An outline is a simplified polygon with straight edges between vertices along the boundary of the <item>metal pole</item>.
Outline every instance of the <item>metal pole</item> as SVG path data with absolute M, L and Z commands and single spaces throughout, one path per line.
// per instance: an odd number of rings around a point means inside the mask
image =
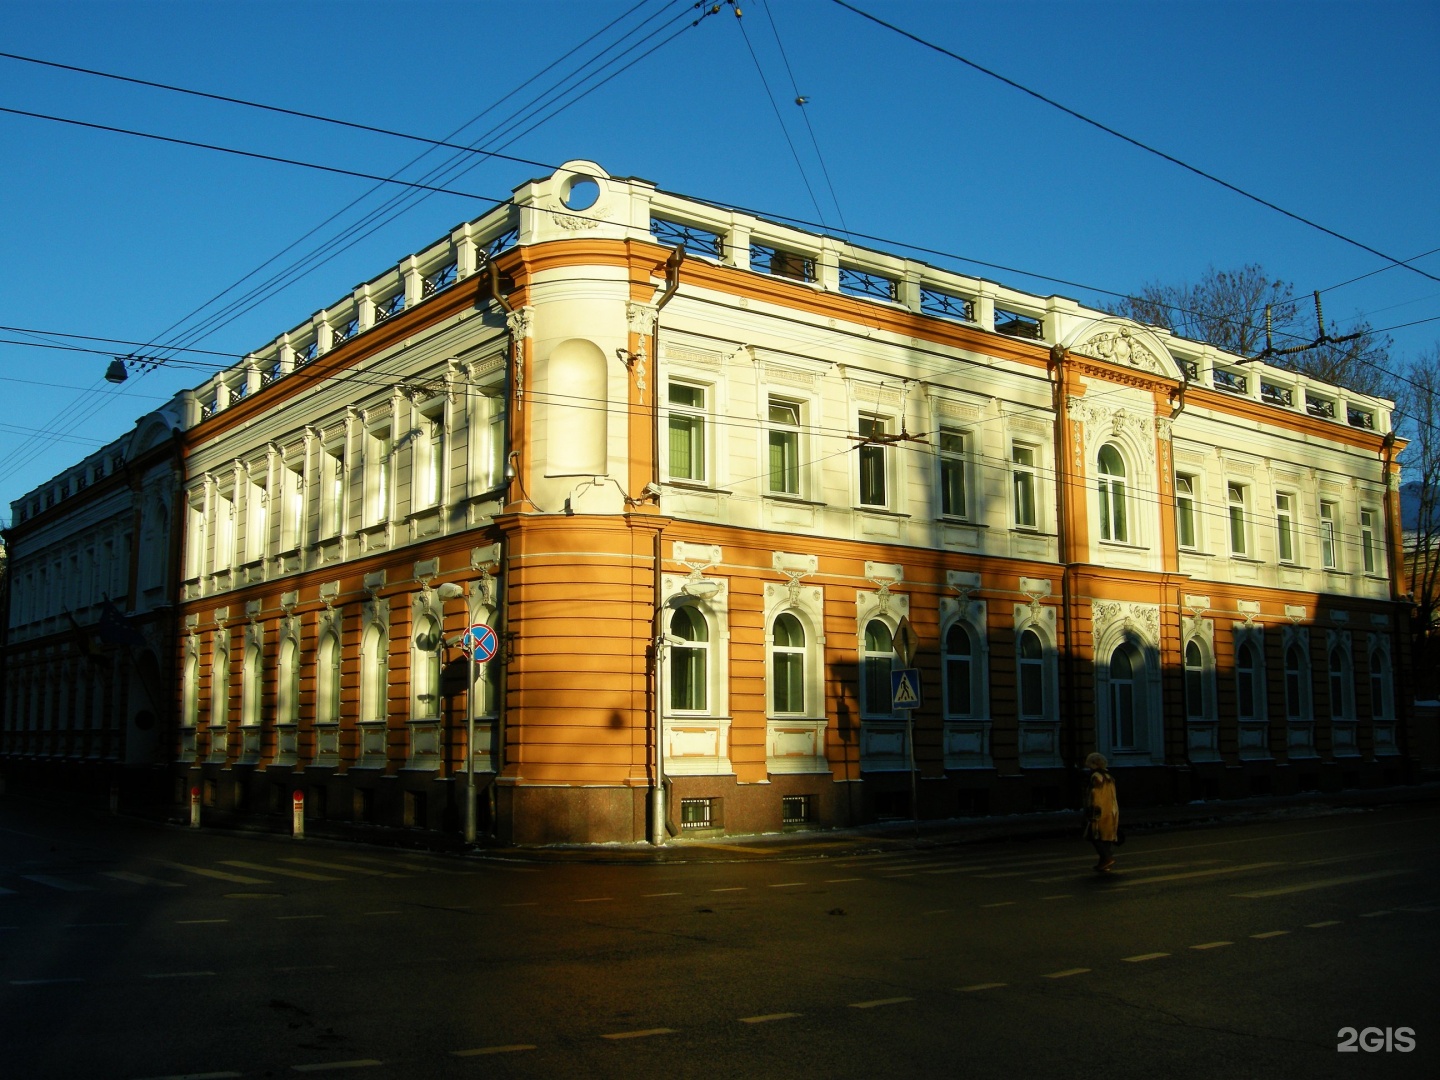
M 474 706 L 476 666 L 472 649 L 468 654 L 469 684 L 467 691 L 467 713 L 466 774 L 467 780 L 465 818 L 465 842 L 472 845 L 476 839 L 476 794 L 474 784 L 474 740 L 475 728 L 474 719 L 475 713 Z

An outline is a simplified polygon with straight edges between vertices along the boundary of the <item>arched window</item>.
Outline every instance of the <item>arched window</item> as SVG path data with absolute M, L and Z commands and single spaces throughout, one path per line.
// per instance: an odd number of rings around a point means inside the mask
M 199 680 L 199 657 L 191 651 L 186 657 L 183 680 L 182 727 L 193 728 L 198 724 L 199 700 L 198 686 Z
M 1291 644 L 1285 651 L 1285 687 L 1286 713 L 1288 721 L 1298 721 L 1306 719 L 1304 688 L 1304 658 L 1299 644 Z
M 1242 642 L 1236 650 L 1236 664 L 1237 712 L 1239 720 L 1255 720 L 1259 717 L 1257 694 L 1257 669 L 1255 647 L 1251 642 Z
M 1185 646 L 1185 697 L 1187 718 L 1192 721 L 1207 719 L 1208 714 L 1205 699 L 1205 669 L 1203 653 L 1198 643 L 1192 640 Z
M 412 708 L 413 717 L 435 718 L 440 715 L 441 662 L 442 636 L 439 622 L 431 615 L 422 615 L 416 620 L 413 642 L 411 679 L 414 700 Z
M 361 721 L 378 721 L 386 719 L 387 710 L 386 693 L 387 689 L 386 670 L 386 634 L 381 624 L 373 623 L 366 629 L 362 642 Z
M 285 637 L 281 643 L 277 676 L 277 718 L 279 723 L 292 724 L 298 722 L 299 706 L 299 645 L 293 637 Z
M 1391 717 L 1389 688 L 1390 676 L 1388 656 L 1381 648 L 1372 649 L 1369 657 L 1372 719 L 1387 719 Z
M 1101 539 L 1119 542 L 1128 542 L 1126 506 L 1126 473 L 1124 461 L 1115 446 L 1107 443 L 1099 450 L 1098 461 L 1099 481 L 1098 485 L 1100 529 Z
M 1134 644 L 1126 642 L 1117 647 L 1111 658 L 1109 676 L 1109 684 L 1111 704 L 1111 748 L 1117 750 L 1135 749 L 1136 745 L 1136 671 L 1144 664 Z
M 1350 718 L 1350 713 L 1347 690 L 1349 672 L 1347 659 L 1342 649 L 1337 646 L 1332 648 L 1329 653 L 1329 677 L 1331 716 L 1337 719 Z
M 1034 630 L 1026 629 L 1019 636 L 1017 647 L 1019 690 L 1019 712 L 1023 719 L 1043 719 L 1047 717 L 1045 694 L 1044 648 L 1040 636 Z
M 873 717 L 888 717 L 892 715 L 891 673 L 894 662 L 892 632 L 886 624 L 878 620 L 872 620 L 867 624 L 864 632 L 861 671 L 862 715 Z
M 709 630 L 704 616 L 694 606 L 686 605 L 676 609 L 671 618 L 670 633 L 677 641 L 672 644 L 670 663 L 671 684 L 670 707 L 673 711 L 705 712 L 708 701 L 707 687 L 709 640 Z
M 209 715 L 209 727 L 223 729 L 228 723 L 229 687 L 229 658 L 228 651 L 223 644 L 217 642 L 212 658 L 211 685 L 211 697 Z
M 803 715 L 805 711 L 805 670 L 806 634 L 800 621 L 794 614 L 780 613 L 773 621 L 771 635 L 771 709 L 773 714 Z
M 332 632 L 322 632 L 317 657 L 317 683 L 316 720 L 321 723 L 338 722 L 340 715 L 340 668 L 341 652 L 337 636 Z
M 262 654 L 259 645 L 252 643 L 245 648 L 242 669 L 242 716 L 241 723 L 245 725 L 258 725 L 261 721 L 261 697 L 263 676 L 262 665 Z
M 970 634 L 963 624 L 955 623 L 947 632 L 944 645 L 945 715 L 955 718 L 969 718 L 976 715 L 975 707 L 974 648 Z

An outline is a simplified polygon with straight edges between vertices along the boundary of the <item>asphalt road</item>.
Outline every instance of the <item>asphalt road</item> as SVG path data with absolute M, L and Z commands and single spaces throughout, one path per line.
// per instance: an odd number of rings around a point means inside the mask
M 819 836 L 764 850 L 739 843 L 687 848 L 687 861 L 613 864 L 564 858 L 455 858 L 339 844 L 188 830 L 65 812 L 12 797 L 0 801 L 0 1078 L 249 1077 L 341 1073 L 375 1077 L 1106 1077 L 1440 1077 L 1440 809 L 1426 804 L 1132 837 L 1113 876 L 1094 875 L 1088 844 L 1050 840 L 923 848 L 894 841 L 864 852 L 852 840 Z

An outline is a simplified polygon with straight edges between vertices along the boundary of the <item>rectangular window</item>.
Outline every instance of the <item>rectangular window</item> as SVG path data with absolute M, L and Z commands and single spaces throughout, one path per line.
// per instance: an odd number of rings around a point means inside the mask
M 782 810 L 782 825 L 804 824 L 812 819 L 810 795 L 781 796 Z
M 1038 528 L 1038 519 L 1036 501 L 1035 448 L 1017 444 L 1012 446 L 1012 477 L 1014 493 L 1014 513 L 1015 525 L 1020 528 Z
M 1243 484 L 1229 483 L 1227 489 L 1230 548 L 1232 555 L 1243 556 L 1248 555 L 1247 530 L 1247 490 Z
M 799 461 L 800 439 L 800 407 L 797 403 L 770 397 L 768 405 L 768 471 L 767 490 L 773 494 L 800 495 L 800 466 Z
M 707 480 L 705 442 L 705 388 L 671 382 L 668 389 L 669 410 L 668 423 L 669 445 L 669 474 L 671 479 L 703 483 Z
M 1374 574 L 1377 570 L 1375 531 L 1375 512 L 1361 509 L 1360 516 L 1362 557 L 1364 572 L 1368 574 Z
M 1191 550 L 1196 548 L 1197 533 L 1194 485 L 1196 478 L 1186 475 L 1176 475 L 1176 508 L 1177 542 L 1180 548 Z
M 284 468 L 281 475 L 283 486 L 281 513 L 281 549 L 287 551 L 298 548 L 304 539 L 305 511 L 305 496 L 303 466 L 298 462 Z
M 244 561 L 249 562 L 261 561 L 265 557 L 269 530 L 267 476 L 262 473 L 256 478 L 252 478 L 247 492 L 244 555 Z
M 689 798 L 680 800 L 680 824 L 682 829 L 698 829 L 709 828 L 713 826 L 713 800 L 709 798 Z
M 762 244 L 752 243 L 750 250 L 750 265 L 752 270 L 777 276 L 803 281 L 816 281 L 815 262 L 813 258 Z
M 858 447 L 859 480 L 859 503 L 863 506 L 883 507 L 887 505 L 887 445 L 884 441 L 874 442 L 862 442 Z M 867 440 L 883 440 L 887 433 L 887 420 L 873 416 L 861 416 L 858 422 L 858 430 L 861 438 Z
M 212 567 L 217 572 L 227 570 L 231 567 L 234 555 L 235 537 L 234 502 L 229 494 L 217 493 L 214 504 L 214 528 L 213 533 L 215 538 Z
M 1326 569 L 1338 569 L 1338 552 L 1336 544 L 1337 507 L 1335 503 L 1321 501 L 1320 506 L 1320 533 L 1322 564 Z
M 418 510 L 441 505 L 445 496 L 444 466 L 446 429 L 444 403 L 420 415 L 415 445 L 415 474 L 413 495 L 413 508 Z
M 965 461 L 965 436 L 959 432 L 942 430 L 939 435 L 939 450 L 941 493 L 941 512 L 944 517 L 968 518 L 968 506 Z
M 386 521 L 389 517 L 392 443 L 389 424 L 372 430 L 367 434 L 366 461 L 367 510 L 366 519 L 368 525 Z
M 1293 496 L 1283 493 L 1276 493 L 1276 517 L 1278 544 L 1278 557 L 1281 562 L 1293 562 L 1295 555 L 1294 527 L 1293 522 Z
M 344 475 L 344 443 L 336 443 L 324 447 L 320 456 L 320 492 L 321 536 L 333 537 L 344 531 L 345 516 Z
M 187 514 L 186 553 L 185 575 L 187 579 L 197 579 L 203 571 L 203 560 L 202 556 L 206 535 L 203 505 L 188 503 Z

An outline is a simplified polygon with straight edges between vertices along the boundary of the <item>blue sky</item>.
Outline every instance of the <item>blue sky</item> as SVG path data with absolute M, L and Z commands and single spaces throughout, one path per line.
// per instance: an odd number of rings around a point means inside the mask
M 642 176 L 671 191 L 823 224 L 950 253 L 927 260 L 1023 289 L 1099 303 L 1105 295 L 1258 261 L 1303 296 L 1322 288 L 1327 318 L 1392 328 L 1396 367 L 1433 351 L 1440 338 L 1440 284 L 1230 192 L 825 0 L 745 0 L 701 21 L 687 0 L 555 2 L 0 2 L 0 50 L 442 139 L 493 104 L 497 107 L 455 140 L 468 143 L 594 50 L 651 16 L 653 53 L 550 119 L 522 121 L 503 141 L 506 153 L 548 164 L 589 157 L 617 175 Z M 1439 247 L 1440 4 L 1284 2 L 928 2 L 852 0 L 857 6 L 1115 129 L 1347 237 L 1404 260 Z M 168 343 L 198 308 L 374 186 L 366 181 L 0 112 L 0 257 L 8 271 L 0 315 L 0 354 L 0 503 L 8 503 L 110 439 L 179 388 L 198 385 L 221 359 L 196 354 L 114 389 L 101 380 L 109 355 L 133 350 L 117 342 Z M 388 175 L 424 149 L 414 144 L 0 57 L 0 106 Z M 238 355 L 254 349 L 491 205 L 479 198 L 434 194 L 360 238 L 303 278 L 188 341 L 195 347 Z M 543 168 L 485 158 L 447 185 L 498 200 Z M 618 24 L 515 98 L 496 101 L 616 19 Z M 795 145 L 792 154 L 749 50 L 752 46 Z M 317 240 L 394 193 L 368 196 Z M 101 354 L 35 347 L 35 343 L 86 345 Z M 1440 253 L 1415 263 L 1440 278 Z M 33 331 L 116 339 L 90 343 Z

